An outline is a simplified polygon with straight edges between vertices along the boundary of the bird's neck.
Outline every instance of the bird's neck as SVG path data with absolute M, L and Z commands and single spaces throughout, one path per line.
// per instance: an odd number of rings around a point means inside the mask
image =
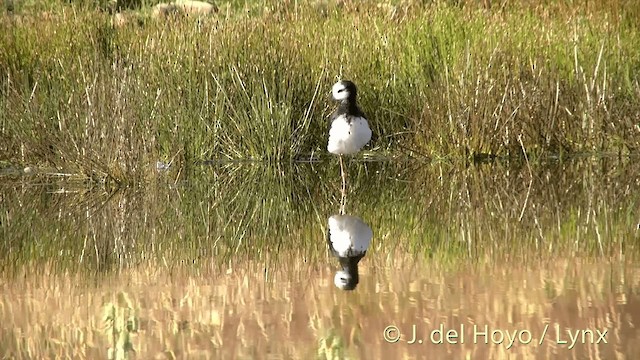
M 361 112 L 355 100 L 356 99 L 349 100 L 351 99 L 344 99 L 346 100 L 342 100 L 339 107 L 344 110 L 349 114 L 356 115 L 360 116 Z
M 345 271 L 349 271 L 349 272 L 353 271 L 357 274 L 358 265 L 359 261 L 364 257 L 364 254 L 361 254 L 357 256 L 352 256 L 339 258 L 340 265 L 342 266 Z
M 349 98 L 341 100 L 341 103 L 347 106 L 356 106 L 357 101 L 356 100 L 355 98 Z
M 347 272 L 351 276 L 353 281 L 357 284 L 359 281 L 358 261 L 354 262 L 351 262 L 347 264 L 342 264 L 343 271 Z

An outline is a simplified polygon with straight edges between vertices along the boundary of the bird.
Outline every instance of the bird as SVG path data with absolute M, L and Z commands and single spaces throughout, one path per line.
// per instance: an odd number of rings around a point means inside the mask
M 354 290 L 359 282 L 358 264 L 365 255 L 370 245 L 373 234 L 372 229 L 361 219 L 354 215 L 333 215 L 329 217 L 328 221 L 327 242 L 332 253 L 338 259 L 342 269 L 336 272 L 334 279 L 334 283 L 337 288 L 344 290 Z
M 329 131 L 329 135 L 327 147 L 328 152 L 339 156 L 342 182 L 342 199 L 345 200 L 346 182 L 346 176 L 343 163 L 343 156 L 357 153 L 371 140 L 372 134 L 367 118 L 357 103 L 357 87 L 352 81 L 346 80 L 340 80 L 333 85 L 332 90 L 333 99 L 340 102 L 337 108 L 331 115 L 330 118 L 331 125 Z M 344 201 L 341 201 L 342 205 L 342 214 L 344 211 Z

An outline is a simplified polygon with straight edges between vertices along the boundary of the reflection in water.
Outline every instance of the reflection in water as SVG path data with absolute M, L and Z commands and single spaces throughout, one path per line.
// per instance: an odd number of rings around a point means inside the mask
M 425 352 L 436 358 L 574 358 L 607 359 L 640 357 L 640 295 L 639 236 L 640 162 L 606 158 L 541 164 L 495 163 L 467 167 L 411 162 L 352 162 L 349 167 L 349 212 L 362 217 L 375 232 L 375 255 L 359 262 L 357 291 L 339 293 L 330 289 L 335 270 L 322 231 L 340 201 L 336 161 L 269 168 L 256 164 L 235 164 L 192 168 L 170 167 L 159 177 L 153 166 L 146 185 L 119 192 L 62 179 L 6 174 L 0 184 L 0 320 L 0 348 L 6 358 L 48 358 L 53 353 L 66 358 L 103 358 L 111 343 L 103 334 L 102 307 L 106 301 L 115 302 L 125 314 L 129 308 L 140 330 L 131 339 L 139 358 L 266 358 L 355 358 L 371 359 L 424 358 Z M 434 345 L 428 335 L 442 325 L 445 329 L 478 328 L 533 334 L 531 344 L 508 345 L 508 340 L 466 337 L 465 343 Z M 598 330 L 609 329 L 608 344 L 580 344 L 568 350 L 567 331 Z M 398 326 L 399 341 L 383 337 L 384 328 Z M 546 341 L 537 345 L 547 324 L 550 330 Z M 122 291 L 131 301 L 116 301 Z
M 342 269 L 336 272 L 334 279 L 335 286 L 344 290 L 354 290 L 359 283 L 358 262 L 365 256 L 370 244 L 373 234 L 372 229 L 358 217 L 349 215 L 333 215 L 328 220 L 327 242 L 332 253 L 338 259 Z

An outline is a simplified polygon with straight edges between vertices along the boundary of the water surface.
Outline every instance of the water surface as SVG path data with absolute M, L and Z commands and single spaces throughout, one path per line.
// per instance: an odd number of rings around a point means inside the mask
M 340 265 L 326 248 L 327 218 L 339 211 L 340 180 L 337 162 L 267 166 L 253 163 L 211 164 L 186 171 L 174 169 L 151 174 L 145 187 L 108 191 L 73 179 L 46 176 L 35 171 L 28 176 L 4 175 L 1 197 L 0 287 L 0 353 L 7 358 L 41 358 L 45 357 L 104 358 L 109 348 L 121 346 L 112 337 L 115 323 L 104 323 L 105 306 L 130 333 L 129 342 L 138 358 L 266 358 L 270 359 L 309 358 L 553 358 L 604 359 L 637 357 L 640 266 L 638 261 L 639 183 L 637 160 L 585 159 L 534 164 L 496 162 L 465 167 L 411 162 L 350 162 L 346 212 L 365 221 L 373 230 L 372 246 L 359 264 L 360 282 L 353 292 L 336 289 L 332 279 Z

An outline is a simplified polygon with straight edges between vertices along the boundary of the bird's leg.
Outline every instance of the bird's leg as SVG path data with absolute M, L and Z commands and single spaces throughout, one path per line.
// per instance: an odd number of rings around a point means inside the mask
M 342 180 L 341 199 L 341 207 L 340 211 L 341 215 L 344 215 L 346 203 L 346 174 L 344 170 L 343 159 L 341 154 L 339 157 L 341 173 Z

